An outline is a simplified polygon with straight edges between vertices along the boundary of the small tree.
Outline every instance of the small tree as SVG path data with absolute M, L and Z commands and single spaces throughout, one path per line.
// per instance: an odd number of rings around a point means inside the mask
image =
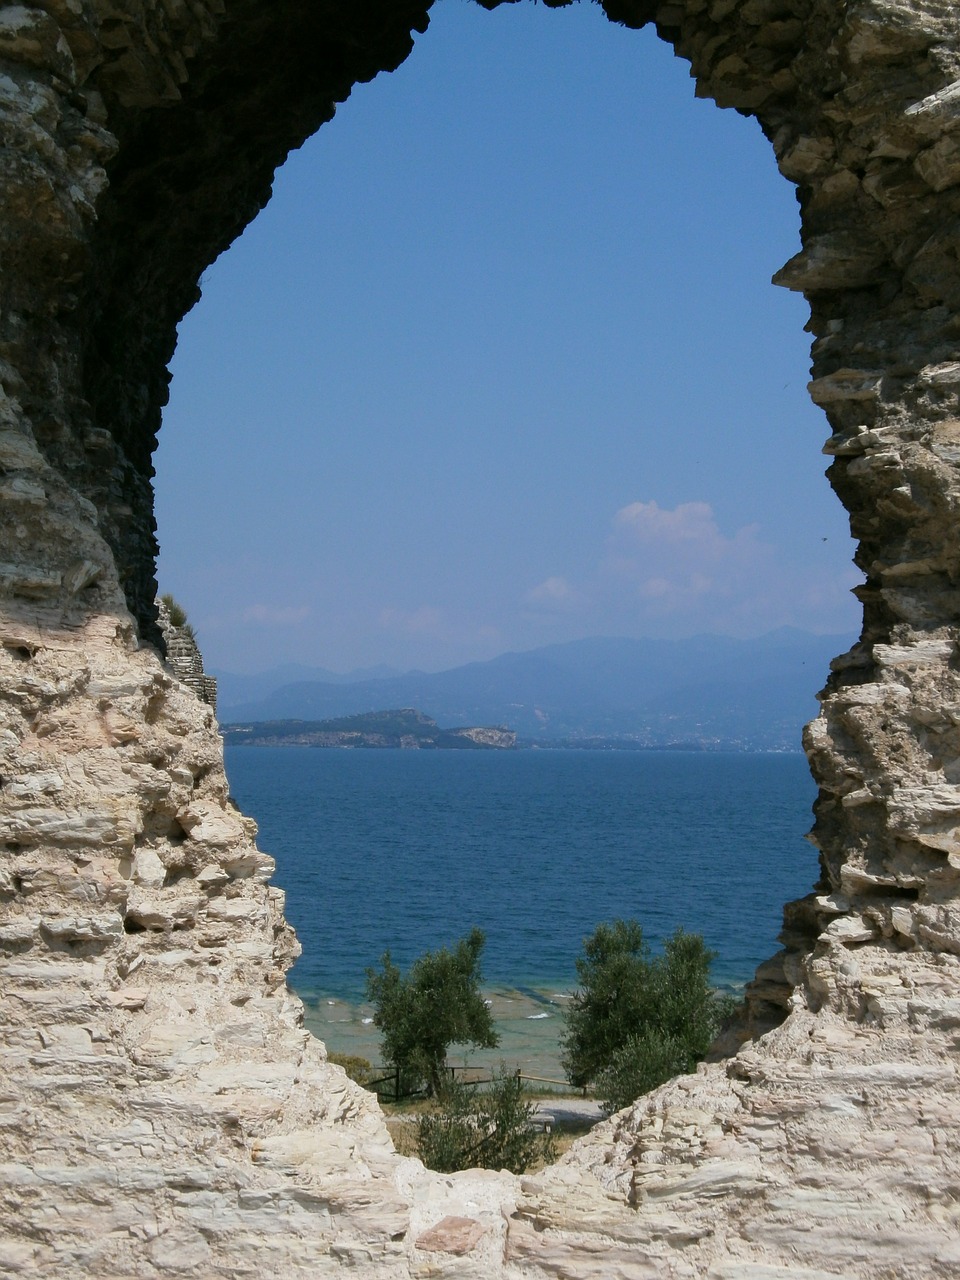
M 476 927 L 450 951 L 445 948 L 421 955 L 405 977 L 392 962 L 389 950 L 381 958 L 381 970 L 367 969 L 367 997 L 374 1006 L 374 1024 L 381 1030 L 383 1056 L 409 1078 L 426 1083 L 429 1093 L 441 1093 L 445 1060 L 450 1044 L 469 1044 L 475 1047 L 493 1048 L 500 1042 L 481 992 L 480 958 L 485 942 L 485 934 Z
M 715 995 L 709 985 L 709 966 L 713 957 L 700 935 L 677 930 L 666 942 L 663 956 L 652 956 L 637 920 L 615 920 L 612 925 L 601 924 L 584 943 L 584 955 L 576 960 L 579 985 L 571 1001 L 563 1041 L 563 1065 L 572 1083 L 579 1086 L 594 1083 L 606 1110 L 616 1110 L 675 1075 L 692 1070 L 705 1055 L 731 1003 Z
M 439 1172 L 452 1172 L 469 1168 L 505 1169 L 521 1174 L 535 1161 L 552 1159 L 553 1141 L 550 1134 L 539 1131 L 535 1126 L 536 1105 L 527 1098 L 521 1079 L 502 1064 L 488 1091 L 479 1092 L 468 1085 L 453 1080 L 446 1085 L 437 1110 L 421 1116 L 417 1123 L 417 1152 L 426 1166 Z
M 604 1111 L 609 1114 L 628 1106 L 635 1100 L 667 1080 L 691 1070 L 697 1059 L 691 1060 L 689 1046 L 684 1039 L 651 1027 L 647 1027 L 632 1036 L 616 1051 L 606 1066 L 598 1073 L 595 1083 L 596 1094 Z

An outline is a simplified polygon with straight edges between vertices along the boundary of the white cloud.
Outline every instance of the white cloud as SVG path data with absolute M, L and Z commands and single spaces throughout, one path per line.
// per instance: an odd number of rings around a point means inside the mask
M 567 608 L 577 603 L 579 595 L 565 578 L 560 576 L 551 576 L 527 592 L 525 598 L 527 603 L 535 607 L 551 609 L 560 608 Z
M 760 540 L 758 525 L 745 525 L 729 538 L 720 531 L 710 504 L 699 502 L 682 503 L 672 510 L 661 508 L 655 501 L 631 503 L 618 511 L 597 572 L 600 582 L 626 599 L 632 598 L 649 611 L 659 615 L 683 613 L 712 601 L 728 601 L 756 589 L 757 575 L 772 569 L 773 549 Z
M 816 630 L 840 630 L 851 624 L 856 611 L 849 600 L 849 589 L 860 579 L 853 568 L 824 575 L 820 564 L 788 556 L 763 539 L 759 525 L 748 523 L 728 534 L 721 529 L 710 503 L 689 501 L 668 509 L 653 500 L 632 502 L 616 512 L 592 567 L 576 578 L 554 574 L 528 591 L 525 598 L 530 617 L 555 627 L 564 619 L 582 634 L 686 634 L 699 630 L 752 635 L 787 624 Z
M 386 630 L 416 635 L 437 635 L 445 632 L 443 611 L 433 606 L 423 605 L 413 610 L 406 610 L 389 607 L 383 608 L 379 615 L 379 625 Z

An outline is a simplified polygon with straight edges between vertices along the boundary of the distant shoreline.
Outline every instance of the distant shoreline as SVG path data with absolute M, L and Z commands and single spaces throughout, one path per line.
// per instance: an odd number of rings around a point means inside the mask
M 476 750 L 476 743 L 441 741 L 419 744 L 388 741 L 360 740 L 374 735 L 353 735 L 354 741 L 318 741 L 316 737 L 327 732 L 316 727 L 320 722 L 289 720 L 289 721 L 225 723 L 220 726 L 225 745 L 232 747 L 305 747 L 342 750 Z M 532 739 L 515 736 L 514 743 L 492 749 L 515 751 L 579 751 L 720 754 L 767 755 L 805 755 L 801 746 L 754 746 L 733 740 L 684 740 L 673 742 L 645 742 L 626 737 L 593 738 Z M 494 731 L 471 729 L 440 731 L 463 736 L 469 733 Z M 512 732 L 496 729 L 498 733 Z
M 441 728 L 434 719 L 412 707 L 363 713 L 317 721 L 295 719 L 244 722 L 222 725 L 225 745 L 288 746 L 293 745 L 329 749 L 391 750 L 512 750 L 516 747 L 517 734 L 504 726 L 476 726 Z
M 564 1026 L 563 1007 L 571 993 L 550 988 L 515 988 L 493 985 L 483 988 L 484 998 L 489 1001 L 500 1044 L 493 1050 L 474 1050 L 464 1046 L 452 1046 L 448 1057 L 453 1064 L 468 1060 L 471 1065 L 496 1068 L 502 1060 L 512 1069 L 518 1066 L 529 1073 L 563 1079 L 560 1061 L 560 1036 Z M 380 1064 L 380 1031 L 372 1024 L 373 1008 L 365 1002 L 353 1003 L 345 998 L 323 994 L 294 992 L 304 1001 L 306 1028 L 325 1044 L 329 1053 L 356 1055 L 375 1064 Z
M 801 747 L 756 747 L 730 740 L 690 740 L 660 743 L 641 742 L 630 738 L 604 738 L 539 740 L 517 738 L 517 750 L 571 750 L 663 752 L 716 753 L 761 755 L 805 755 Z

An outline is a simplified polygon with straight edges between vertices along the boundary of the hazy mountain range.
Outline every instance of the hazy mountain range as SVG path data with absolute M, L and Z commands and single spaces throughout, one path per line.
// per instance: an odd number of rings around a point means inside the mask
M 851 636 L 816 635 L 788 627 L 748 640 L 704 634 L 684 640 L 593 638 L 513 653 L 435 673 L 395 672 L 382 668 L 340 675 L 316 668 L 282 667 L 253 677 L 217 672 L 221 723 L 298 719 L 317 720 L 390 708 L 413 707 L 450 726 L 505 725 L 531 740 L 629 738 L 646 745 L 693 743 L 761 749 L 799 749 L 801 727 L 818 712 L 815 694 L 825 684 L 831 658 L 851 647 Z

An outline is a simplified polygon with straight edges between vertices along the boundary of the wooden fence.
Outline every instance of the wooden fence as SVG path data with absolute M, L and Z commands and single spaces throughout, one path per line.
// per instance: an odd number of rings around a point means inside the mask
M 371 1070 L 385 1073 L 365 1082 L 365 1087 L 374 1091 L 381 1097 L 395 1102 L 423 1095 L 423 1089 L 410 1089 L 404 1087 L 400 1067 L 373 1066 Z M 459 1074 L 463 1083 L 472 1086 L 492 1083 L 494 1077 L 483 1074 L 483 1069 L 478 1067 L 456 1066 L 445 1065 L 444 1071 L 450 1073 L 451 1080 L 455 1081 Z M 569 1090 L 582 1093 L 583 1098 L 588 1096 L 587 1086 L 577 1090 L 566 1080 L 524 1074 L 518 1066 L 514 1073 L 517 1081 L 558 1085 Z

